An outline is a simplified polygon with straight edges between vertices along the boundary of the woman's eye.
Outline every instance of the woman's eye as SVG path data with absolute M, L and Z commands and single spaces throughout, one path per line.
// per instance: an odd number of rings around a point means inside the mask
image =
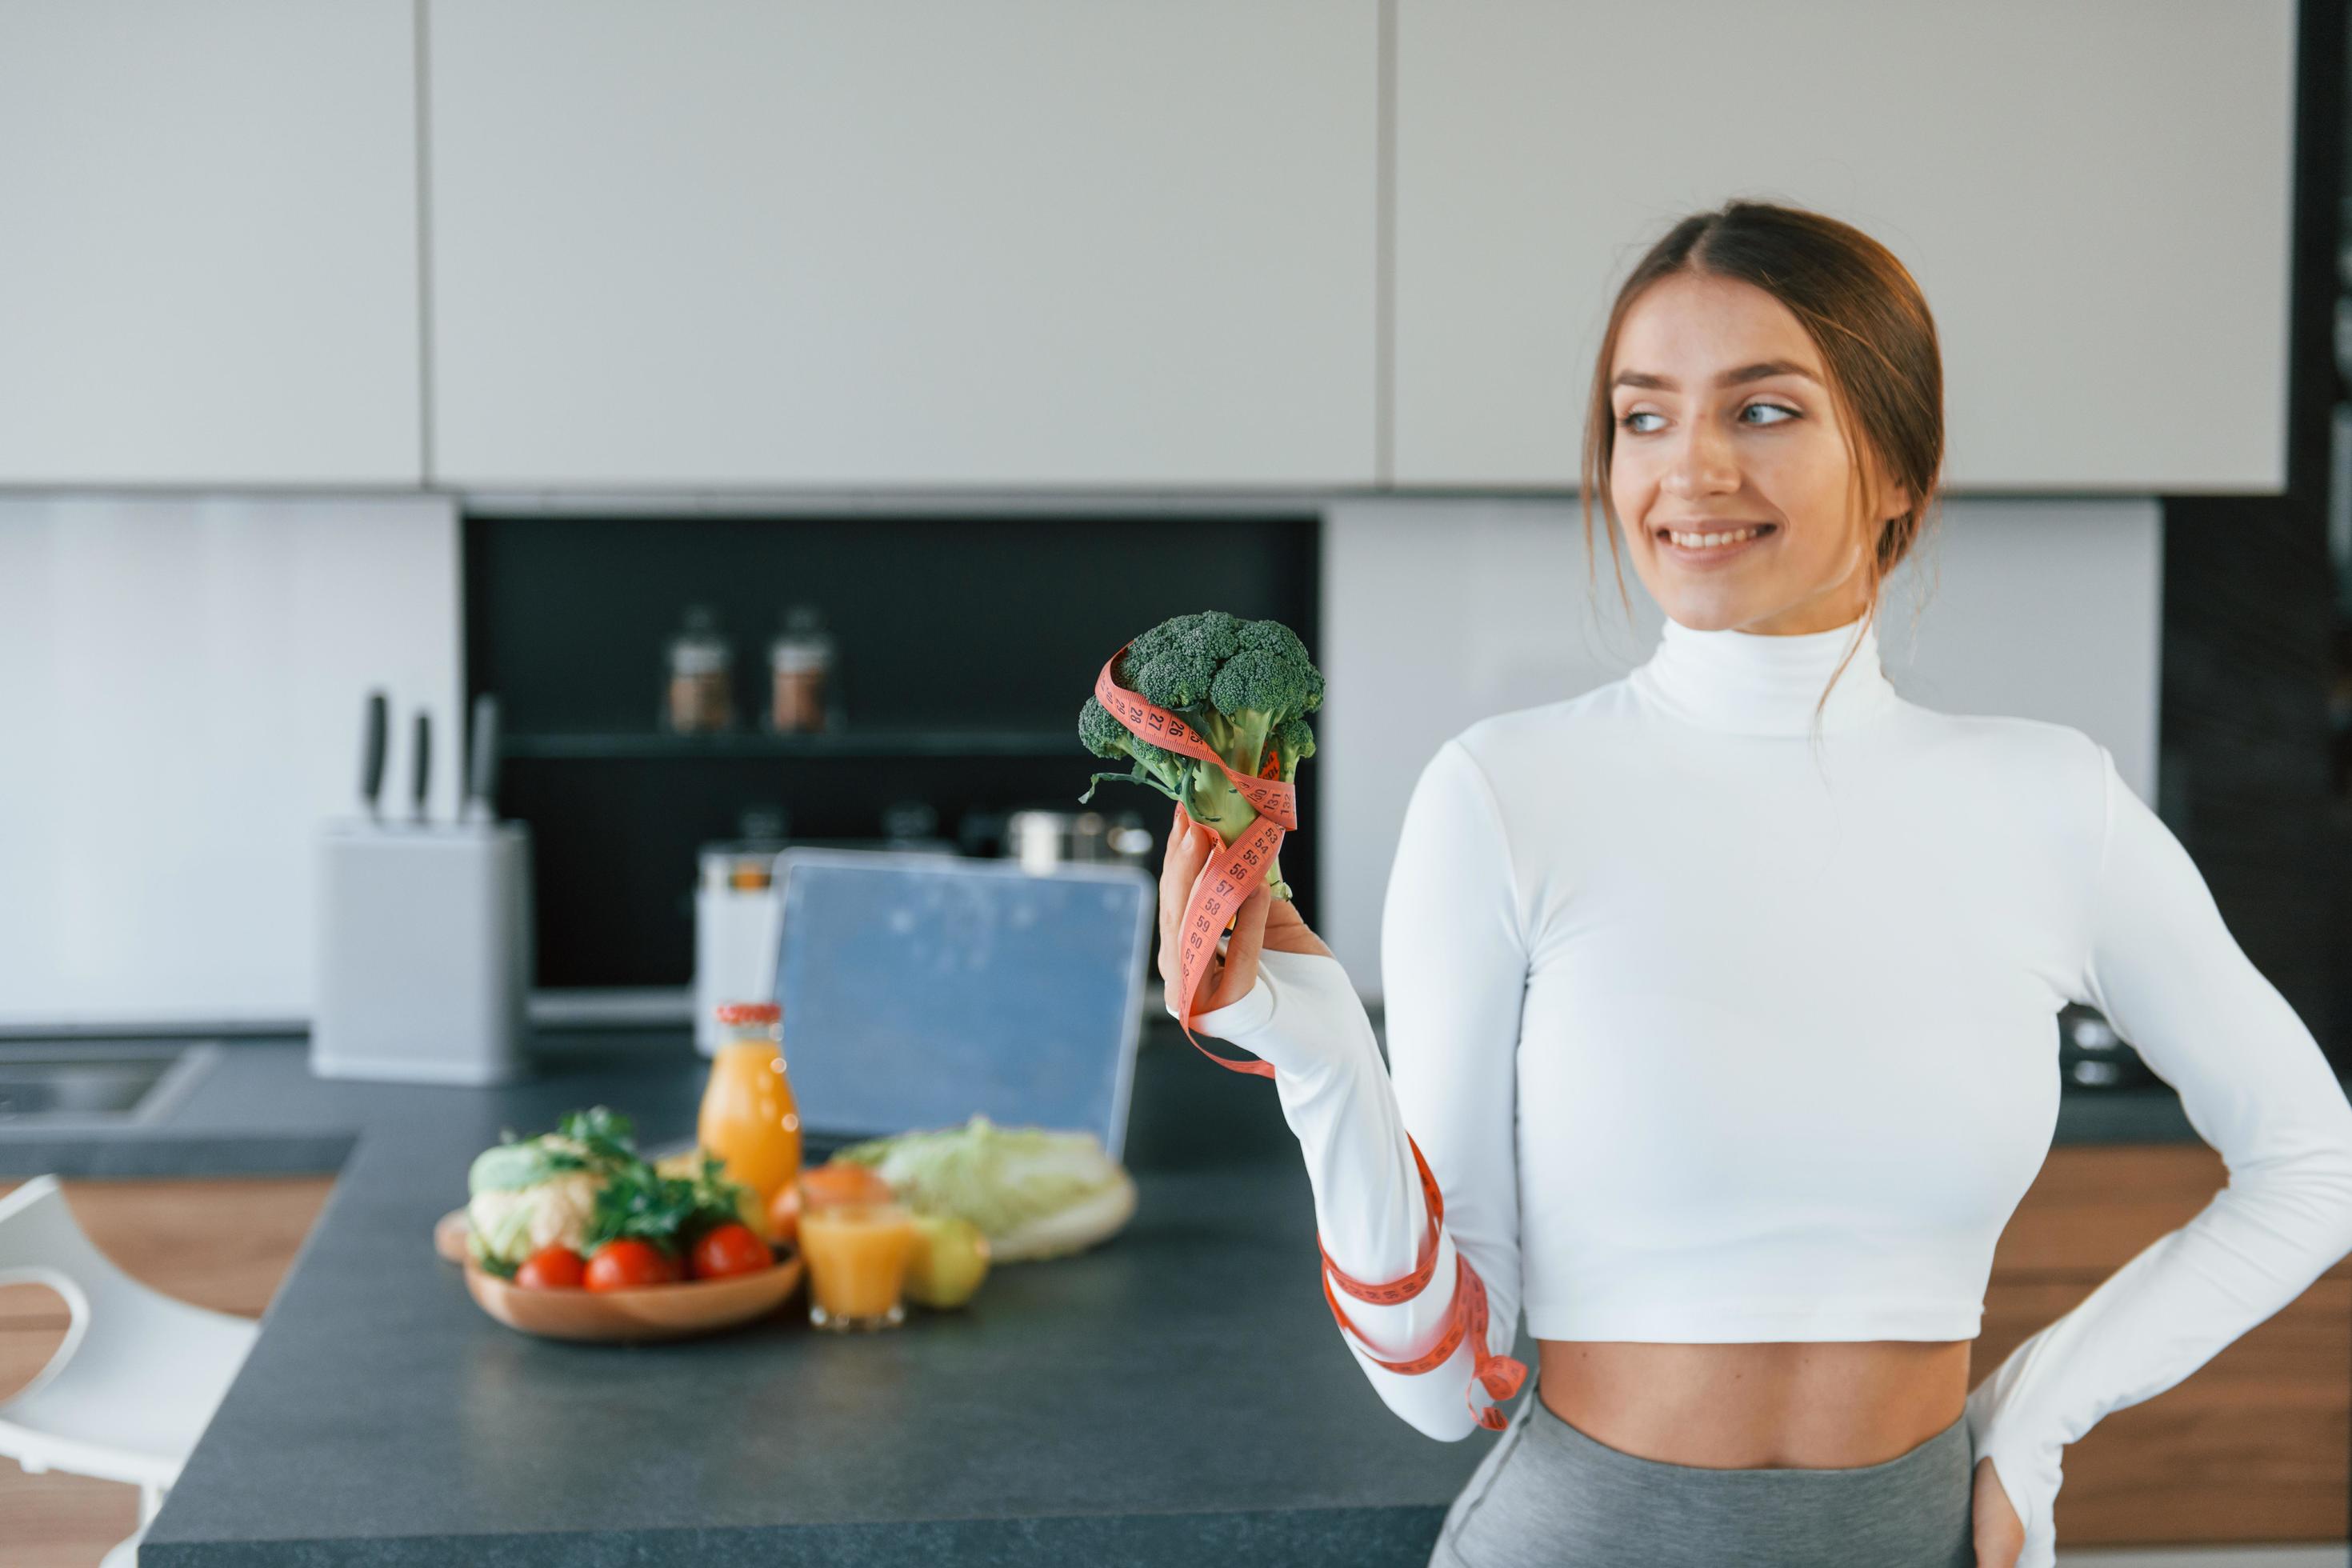
M 1627 415 L 1617 420 L 1619 426 L 1637 434 L 1652 433 L 1632 423 L 1643 417 L 1663 417 L 1651 411 L 1643 410 Z M 1784 405 L 1760 402 L 1748 405 L 1741 411 L 1743 417 L 1746 414 L 1762 409 L 1769 409 L 1787 415 L 1790 418 L 1801 417 L 1798 411 Z M 1785 421 L 1762 421 L 1749 423 L 1760 426 L 1775 425 Z

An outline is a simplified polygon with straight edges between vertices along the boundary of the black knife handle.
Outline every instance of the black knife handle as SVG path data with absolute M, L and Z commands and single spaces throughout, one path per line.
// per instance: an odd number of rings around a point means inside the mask
M 431 742 L 429 711 L 420 710 L 415 717 L 414 734 L 414 762 L 413 786 L 415 820 L 421 825 L 426 821 L 426 804 L 430 775 L 430 755 Z
M 371 691 L 368 696 L 363 731 L 363 748 L 361 795 L 365 809 L 371 817 L 380 816 L 378 803 L 385 768 L 388 736 L 388 699 L 381 689 Z

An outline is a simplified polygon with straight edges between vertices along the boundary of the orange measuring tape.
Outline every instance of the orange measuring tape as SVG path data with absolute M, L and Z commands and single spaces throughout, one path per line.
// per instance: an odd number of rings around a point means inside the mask
M 1259 815 L 1245 831 L 1205 863 L 1190 893 L 1181 925 L 1177 1011 L 1185 1037 L 1209 1059 L 1228 1069 L 1273 1079 L 1276 1068 L 1265 1060 L 1238 1061 L 1208 1051 L 1192 1034 L 1196 995 L 1222 933 L 1243 900 L 1262 882 L 1286 833 L 1298 827 L 1296 786 L 1276 777 L 1239 775 L 1183 719 L 1118 684 L 1112 670 L 1128 647 L 1122 645 L 1098 672 L 1094 696 L 1128 730 L 1154 745 L 1214 763 Z M 1513 1396 L 1526 1377 L 1526 1364 L 1511 1356 L 1493 1354 L 1487 1345 L 1488 1305 L 1483 1279 L 1457 1247 L 1457 1281 L 1445 1331 L 1433 1349 L 1409 1361 L 1391 1361 L 1366 1352 L 1378 1364 L 1399 1373 L 1423 1373 L 1444 1363 L 1466 1334 L 1474 1346 L 1474 1377 L 1496 1403 Z M 1339 1268 L 1318 1238 L 1324 1295 L 1340 1329 L 1363 1342 L 1332 1291 L 1333 1282 L 1353 1298 L 1385 1305 L 1418 1297 L 1433 1276 L 1444 1209 L 1442 1193 L 1418 1145 L 1407 1132 L 1424 1195 L 1427 1225 L 1415 1269 L 1395 1280 L 1375 1284 L 1358 1280 Z M 1500 1431 L 1507 1422 L 1496 1404 L 1483 1409 L 1471 1405 L 1480 1426 Z M 1262 774 L 1279 767 L 1270 748 Z

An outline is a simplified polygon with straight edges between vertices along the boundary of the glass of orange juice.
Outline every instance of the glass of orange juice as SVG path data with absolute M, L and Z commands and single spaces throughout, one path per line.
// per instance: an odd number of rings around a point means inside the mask
M 805 1208 L 799 1220 L 799 1244 L 809 1271 L 811 1324 L 816 1328 L 842 1331 L 886 1329 L 902 1323 L 905 1314 L 901 1298 L 905 1275 L 918 1239 L 911 1209 L 897 1202 L 848 1202 Z

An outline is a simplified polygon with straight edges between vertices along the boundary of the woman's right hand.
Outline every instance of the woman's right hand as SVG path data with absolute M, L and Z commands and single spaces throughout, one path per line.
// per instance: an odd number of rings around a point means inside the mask
M 1332 956 L 1330 950 L 1310 931 L 1291 900 L 1276 899 L 1262 879 L 1240 905 L 1233 931 L 1223 938 L 1197 992 L 1195 1013 L 1213 1011 L 1246 996 L 1256 982 L 1261 949 Z M 1224 841 L 1214 828 L 1192 822 L 1181 805 L 1176 806 L 1160 883 L 1160 970 L 1174 1012 L 1180 982 L 1179 932 L 1192 890 L 1213 851 L 1222 848 Z

